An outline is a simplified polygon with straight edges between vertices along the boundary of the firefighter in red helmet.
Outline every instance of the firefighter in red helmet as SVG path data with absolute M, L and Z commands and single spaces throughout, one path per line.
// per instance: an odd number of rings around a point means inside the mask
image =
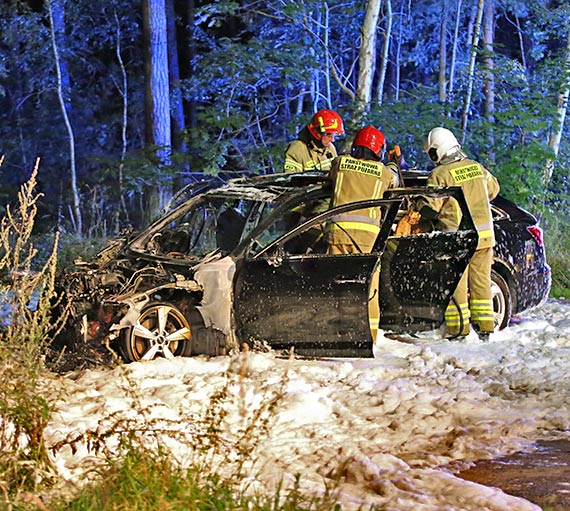
M 399 184 L 397 165 L 393 161 L 384 166 L 382 162 L 386 147 L 385 136 L 380 130 L 372 126 L 367 126 L 358 132 L 352 144 L 350 155 L 341 155 L 333 160 L 330 175 L 333 186 L 333 193 L 330 206 L 335 207 L 345 204 L 363 200 L 381 198 L 386 190 Z M 370 253 L 380 230 L 380 208 L 374 207 L 355 211 L 335 217 L 326 228 L 325 239 L 328 245 L 328 254 Z M 379 324 L 378 283 L 378 273 L 375 273 L 370 292 L 369 312 L 371 333 L 375 340 Z
M 288 144 L 285 156 L 284 172 L 330 171 L 332 160 L 338 155 L 334 144 L 335 136 L 344 135 L 344 128 L 342 119 L 339 114 L 332 110 L 323 109 L 314 114 L 309 124 L 300 131 L 297 139 Z
M 342 155 L 335 158 L 332 164 L 330 175 L 333 185 L 333 195 L 331 201 L 331 207 L 362 200 L 381 198 L 385 190 L 398 184 L 398 173 L 396 165 L 391 162 L 385 165 L 381 161 L 385 152 L 386 144 L 384 134 L 372 125 L 359 130 L 353 142 L 350 155 Z M 327 239 L 329 246 L 329 253 L 349 253 L 370 252 L 378 234 L 380 225 L 379 211 L 375 208 L 369 208 L 364 216 L 358 211 L 354 218 L 339 219 L 329 226 L 327 234 Z

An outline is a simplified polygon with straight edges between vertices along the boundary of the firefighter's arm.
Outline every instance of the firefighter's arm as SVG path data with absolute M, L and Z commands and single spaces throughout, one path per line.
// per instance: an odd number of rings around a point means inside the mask
M 438 216 L 438 212 L 433 209 L 428 205 L 425 205 L 420 208 L 419 214 L 421 217 L 431 221 L 435 220 Z
M 388 152 L 388 158 L 389 162 L 387 165 L 389 168 L 394 167 L 392 170 L 396 172 L 397 178 L 394 183 L 394 186 L 398 186 L 401 187 L 405 186 L 402 170 L 405 164 L 405 161 L 402 154 L 401 149 L 399 145 L 395 145 L 393 149 Z
M 444 205 L 446 199 L 440 198 L 422 196 L 418 196 L 415 201 L 415 210 L 420 212 L 422 218 L 431 222 L 435 221 Z M 444 177 L 433 171 L 428 177 L 426 184 L 428 188 L 442 186 L 448 186 Z
M 496 177 L 494 176 L 489 172 L 487 172 L 487 184 L 488 194 L 489 200 L 493 200 L 498 194 L 500 190 L 500 186 L 498 181 Z
M 439 212 L 437 208 L 441 208 L 441 200 L 430 198 L 423 196 L 416 196 L 414 203 L 414 210 L 419 212 L 420 216 L 425 219 L 431 221 L 435 220 L 438 216 Z
M 296 140 L 290 143 L 289 144 L 286 150 L 285 155 L 283 171 L 288 173 L 295 172 L 302 172 L 303 168 L 301 156 L 302 146 L 302 142 Z

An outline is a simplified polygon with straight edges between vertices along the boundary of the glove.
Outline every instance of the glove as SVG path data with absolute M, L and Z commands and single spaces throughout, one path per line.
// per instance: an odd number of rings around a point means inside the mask
M 393 149 L 389 151 L 388 152 L 388 157 L 389 161 L 396 163 L 396 164 L 400 169 L 405 163 L 405 161 L 401 152 L 400 146 L 399 145 L 395 145 Z
M 438 216 L 438 212 L 426 205 L 421 208 L 420 213 L 421 217 L 431 221 L 435 220 Z
M 416 211 L 412 211 L 401 218 L 396 227 L 395 236 L 406 236 L 411 234 L 413 230 L 413 226 L 417 225 L 420 221 L 421 217 L 420 213 Z

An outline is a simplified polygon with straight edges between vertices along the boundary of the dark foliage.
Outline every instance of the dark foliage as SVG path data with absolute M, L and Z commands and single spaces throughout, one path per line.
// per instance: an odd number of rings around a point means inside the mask
M 443 104 L 438 98 L 439 25 L 443 15 L 446 20 L 448 80 L 454 30 L 456 2 L 424 3 L 412 6 L 407 1 L 393 1 L 391 43 L 384 90 L 378 95 L 378 72 L 372 86 L 372 103 L 363 111 L 353 97 L 358 86 L 358 53 L 366 3 L 362 1 L 285 3 L 270 1 L 263 4 L 225 0 L 215 3 L 174 0 L 177 53 L 181 71 L 180 82 L 171 84 L 171 98 L 181 98 L 185 129 L 175 135 L 171 163 L 157 172 L 156 148 L 145 145 L 144 49 L 140 5 L 132 0 L 60 1 L 65 11 L 65 34 L 59 34 L 58 51 L 69 82 L 62 84 L 74 135 L 78 185 L 85 232 L 88 237 L 116 234 L 127 226 L 141 227 L 145 189 L 158 185 L 174 190 L 188 182 L 188 173 L 198 171 L 216 175 L 220 170 L 247 170 L 256 174 L 280 171 L 285 147 L 318 108 L 333 108 L 343 115 L 348 137 L 364 124 L 374 124 L 385 130 L 389 146 L 397 143 L 403 148 L 407 162 L 424 168 L 429 163 L 421 151 L 424 136 L 435 124 L 459 129 L 465 98 L 475 2 L 465 2 L 459 18 L 453 86 Z M 569 169 L 568 129 L 565 125 L 559 148 L 553 151 L 550 136 L 559 128 L 558 98 L 569 86 L 567 4 L 532 1 L 505 5 L 497 3 L 494 54 L 494 114 L 485 113 L 485 74 L 478 56 L 464 147 L 499 177 L 505 194 L 536 212 L 558 206 L 565 189 Z M 35 156 L 41 157 L 39 187 L 46 197 L 40 205 L 38 229 L 72 231 L 69 138 L 56 91 L 57 79 L 48 17 L 43 2 L 12 0 L 0 5 L 0 153 L 6 156 L 0 171 L 0 207 L 13 200 L 19 185 L 29 177 Z M 381 58 L 380 51 L 387 25 L 387 11 L 382 8 L 378 28 L 377 72 Z M 553 178 L 544 170 L 549 159 L 554 159 Z M 123 117 L 124 97 L 128 106 L 125 127 Z M 123 91 L 123 65 L 128 87 Z

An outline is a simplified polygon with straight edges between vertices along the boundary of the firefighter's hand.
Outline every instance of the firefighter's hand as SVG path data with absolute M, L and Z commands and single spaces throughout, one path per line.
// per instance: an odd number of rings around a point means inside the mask
M 396 163 L 396 164 L 400 169 L 405 162 L 399 145 L 395 145 L 393 149 L 389 151 L 388 152 L 388 157 L 389 161 Z
M 410 211 L 406 216 L 410 225 L 414 225 L 418 224 L 421 218 L 421 214 L 419 212 L 415 211 Z

